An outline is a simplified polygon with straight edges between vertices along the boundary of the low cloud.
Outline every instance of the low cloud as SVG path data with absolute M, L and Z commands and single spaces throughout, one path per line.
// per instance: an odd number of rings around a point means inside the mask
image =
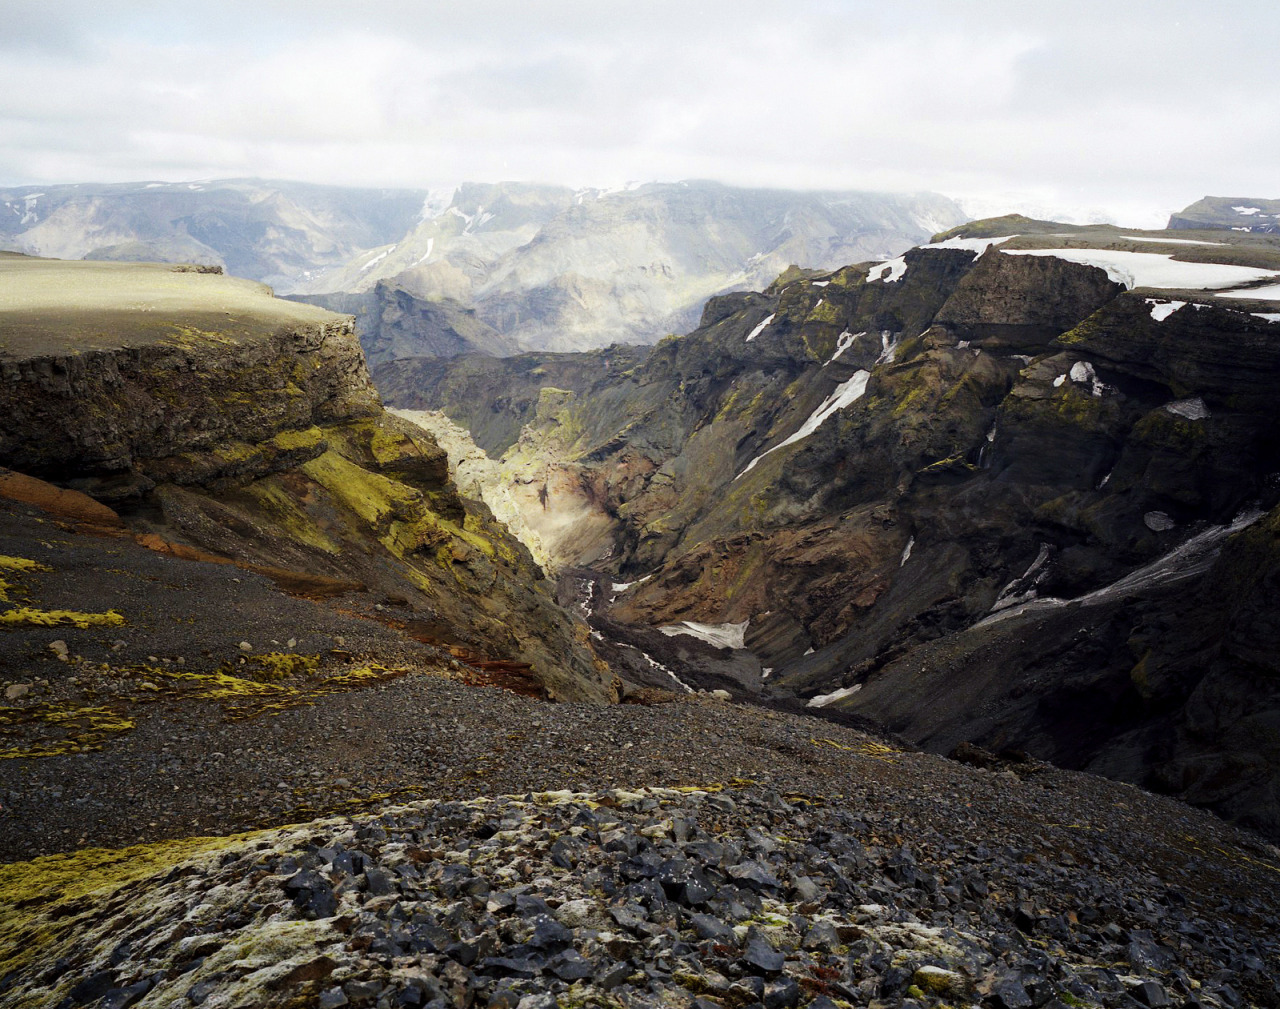
M 10 3 L 0 94 L 0 181 L 8 184 L 257 175 L 349 184 L 417 186 L 509 178 L 605 185 L 629 180 L 710 177 L 731 183 L 806 188 L 932 189 L 967 198 L 1148 223 L 1208 192 L 1268 196 L 1280 154 L 1280 103 L 1266 41 L 1280 24 L 1273 9 L 1218 4 L 1211 16 L 1192 4 L 1074 5 L 795 3 L 654 3 L 631 6 L 569 3 L 225 3 L 206 13 L 159 4 L 31 4 Z

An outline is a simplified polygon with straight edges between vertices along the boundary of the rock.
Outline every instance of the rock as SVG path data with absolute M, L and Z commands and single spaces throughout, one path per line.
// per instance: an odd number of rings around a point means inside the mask
M 317 1001 L 317 1009 L 337 1009 L 348 1004 L 349 1000 L 341 987 L 335 987 L 320 992 Z
M 999 978 L 991 987 L 991 999 L 999 1009 L 1030 1009 L 1034 1004 L 1032 999 L 1026 990 L 1020 977 L 1006 977 Z
M 800 993 L 799 985 L 794 978 L 784 976 L 767 982 L 765 988 L 763 1001 L 766 1009 L 792 1009 L 798 1004 Z
M 758 934 L 753 934 L 748 940 L 741 958 L 748 966 L 756 968 L 767 973 L 776 973 L 782 970 L 786 958 L 784 954 L 778 951 L 766 940 Z
M 718 918 L 707 914 L 693 914 L 688 921 L 700 939 L 711 939 L 723 942 L 734 942 L 734 930 Z
M 66 641 L 60 639 L 49 643 L 48 648 L 60 661 L 68 661 L 69 655 L 69 650 Z
M 932 965 L 925 965 L 917 968 L 910 981 L 925 993 L 939 997 L 954 999 L 969 999 L 972 995 L 974 986 L 970 980 L 960 973 Z
M 244 652 L 251 652 L 253 647 L 250 642 L 242 640 L 239 644 L 239 649 Z
M 1155 981 L 1147 980 L 1129 988 L 1128 992 L 1131 996 L 1152 1009 L 1162 1009 L 1173 1004 L 1163 985 Z
M 752 889 L 762 892 L 781 889 L 782 884 L 763 864 L 755 860 L 747 860 L 737 865 L 731 866 L 727 870 L 730 877 Z
M 18 700 L 28 695 L 31 689 L 31 685 L 27 683 L 13 683 L 6 686 L 4 694 L 6 700 Z
M 314 871 L 304 870 L 284 881 L 282 885 L 285 892 L 307 917 L 315 919 L 332 917 L 337 911 L 337 902 L 332 885 Z

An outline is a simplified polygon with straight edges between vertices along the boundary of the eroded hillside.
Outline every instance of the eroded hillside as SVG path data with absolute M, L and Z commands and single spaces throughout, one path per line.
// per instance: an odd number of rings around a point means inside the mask
M 1205 803 L 1267 831 L 1280 829 L 1273 794 L 1280 756 L 1267 729 L 1277 708 L 1273 655 L 1275 572 L 1272 541 L 1280 455 L 1270 384 L 1280 362 L 1274 299 L 1280 249 L 1262 236 L 1144 233 L 1007 218 L 963 227 L 895 260 L 814 275 L 786 274 L 765 292 L 712 299 L 694 333 L 664 341 L 629 371 L 558 390 L 548 375 L 539 411 L 502 459 L 508 474 L 590 502 L 613 529 L 610 539 L 566 537 L 562 564 L 589 563 L 606 575 L 594 605 L 619 625 L 738 627 L 773 687 L 870 715 L 938 750 L 970 739 L 1116 775 Z M 443 409 L 462 423 L 485 423 L 485 390 L 498 379 L 461 366 L 405 362 L 378 373 L 400 406 Z M 522 377 L 535 373 L 518 358 L 497 366 Z

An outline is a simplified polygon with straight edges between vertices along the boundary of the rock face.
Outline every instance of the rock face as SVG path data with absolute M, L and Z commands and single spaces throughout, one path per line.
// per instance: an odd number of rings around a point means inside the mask
M 557 606 L 528 553 L 482 507 L 464 503 L 449 477 L 445 454 L 425 432 L 383 413 L 349 320 L 310 306 L 273 300 L 260 286 L 221 276 L 174 272 L 164 266 L 51 262 L 12 257 L 0 261 L 0 284 L 8 309 L 0 320 L 0 408 L 9 421 L 0 437 L 0 465 L 86 492 L 122 512 L 137 532 L 173 549 L 341 582 L 379 598 L 394 599 L 411 637 L 483 662 L 506 662 L 532 676 L 532 686 L 560 699 L 607 700 L 615 695 L 610 673 L 586 645 L 586 628 Z
M 768 687 L 866 715 L 939 751 L 968 739 L 993 748 L 1012 747 L 1182 795 L 1274 835 L 1280 828 L 1274 793 L 1280 759 L 1265 725 L 1277 716 L 1276 667 L 1265 649 L 1274 628 L 1262 612 L 1276 601 L 1268 533 L 1275 521 L 1280 435 L 1266 389 L 1277 368 L 1275 322 L 1240 297 L 1131 287 L 1112 277 L 1176 263 L 1241 264 L 1280 272 L 1280 252 L 1264 238 L 1202 236 L 1171 248 L 1162 237 L 1007 219 L 975 225 L 974 233 L 1000 239 L 993 248 L 964 229 L 892 262 L 782 278 L 765 292 L 712 299 L 693 334 L 659 343 L 642 363 L 602 384 L 541 391 L 558 405 L 529 421 L 503 463 L 533 459 L 590 490 L 597 520 L 613 524 L 610 551 L 586 541 L 579 557 L 625 583 L 607 617 L 632 625 L 747 624 L 745 644 L 769 670 Z M 414 394 L 396 381 L 420 365 L 387 364 L 378 379 L 421 406 L 442 408 L 461 422 L 484 414 L 484 392 L 503 383 L 492 373 L 445 365 Z M 534 375 L 527 358 L 494 364 L 508 375 Z

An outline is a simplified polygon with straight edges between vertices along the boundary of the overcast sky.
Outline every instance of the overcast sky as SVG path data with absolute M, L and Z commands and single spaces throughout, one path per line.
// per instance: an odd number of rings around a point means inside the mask
M 1068 2 L 755 0 L 459 0 L 449 3 L 384 0 L 217 0 L 205 4 L 60 0 L 0 0 L 0 185 L 258 176 L 355 185 L 445 187 L 461 181 L 531 180 L 583 185 L 705 177 L 743 186 L 942 191 L 981 215 L 1013 209 L 1160 227 L 1169 213 L 1206 194 L 1280 198 L 1280 74 L 1275 59 L 1280 7 L 1274 0 L 1250 2 Z

